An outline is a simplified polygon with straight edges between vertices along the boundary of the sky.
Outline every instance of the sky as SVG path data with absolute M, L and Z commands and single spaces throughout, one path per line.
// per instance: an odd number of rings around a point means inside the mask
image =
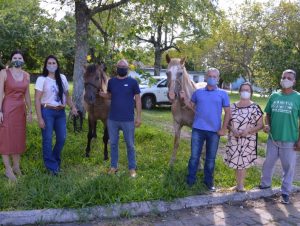
M 51 15 L 55 15 L 56 20 L 62 19 L 65 14 L 65 12 L 70 11 L 70 7 L 66 6 L 64 6 L 61 10 L 60 7 L 61 7 L 60 3 L 54 0 L 41 0 L 40 3 L 41 7 L 47 10 Z M 230 11 L 230 7 L 232 9 L 244 2 L 244 0 L 218 0 L 219 4 L 219 7 L 225 11 Z M 258 2 L 266 2 L 270 0 L 249 0 L 247 1 Z M 274 0 L 273 2 L 277 4 L 281 1 L 279 0 Z M 289 0 L 293 2 L 295 2 L 300 0 Z

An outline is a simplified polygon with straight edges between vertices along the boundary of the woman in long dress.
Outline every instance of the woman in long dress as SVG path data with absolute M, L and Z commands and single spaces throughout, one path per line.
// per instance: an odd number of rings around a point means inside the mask
M 32 122 L 32 112 L 29 88 L 30 80 L 30 75 L 21 69 L 24 63 L 24 59 L 22 53 L 18 50 L 11 53 L 11 58 L 12 68 L 1 70 L 0 75 L 0 152 L 5 168 L 5 175 L 10 180 L 15 181 L 17 176 L 21 175 L 20 164 L 20 155 L 25 152 L 26 148 L 26 108 L 27 110 L 28 120 Z M 12 156 L 13 166 L 11 166 L 10 158 Z
M 245 191 L 244 186 L 244 181 L 246 174 L 246 169 L 253 165 L 255 160 L 257 159 L 257 133 L 263 126 L 263 113 L 260 108 L 257 104 L 251 101 L 251 99 L 253 92 L 252 86 L 249 82 L 245 82 L 239 87 L 240 99 L 238 102 L 231 104 L 231 118 L 229 128 L 228 141 L 226 151 L 225 161 L 228 166 L 236 170 L 236 191 Z

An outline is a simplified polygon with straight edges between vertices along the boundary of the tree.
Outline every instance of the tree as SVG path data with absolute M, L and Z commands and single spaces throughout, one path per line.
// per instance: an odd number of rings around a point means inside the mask
M 284 70 L 290 68 L 300 73 L 300 36 L 299 32 L 300 26 L 300 3 L 281 2 L 281 4 L 273 9 L 271 14 L 266 19 L 269 25 L 264 34 L 264 38 L 261 42 L 255 58 L 256 66 L 259 76 L 257 78 L 258 85 L 270 89 L 279 88 L 279 82 L 281 75 Z
M 255 73 L 255 65 L 253 62 L 254 57 L 263 34 L 266 28 L 265 17 L 265 12 L 263 5 L 258 3 L 253 4 L 246 1 L 240 8 L 233 12 L 231 16 L 227 17 L 222 17 L 221 23 L 216 26 L 213 30 L 210 38 L 201 42 L 202 50 L 202 55 L 201 60 L 204 65 L 216 67 L 221 70 L 222 80 L 230 82 L 234 80 L 239 76 L 243 76 L 245 80 L 252 81 Z
M 73 77 L 74 86 L 73 99 L 75 103 L 78 110 L 84 112 L 82 101 L 82 96 L 84 87 L 83 80 L 84 69 L 83 66 L 87 63 L 86 58 L 88 54 L 88 30 L 89 24 L 92 18 L 97 14 L 117 7 L 130 1 L 128 0 L 121 0 L 117 2 L 108 3 L 107 0 L 104 4 L 101 0 L 97 5 L 92 4 L 96 1 L 80 0 L 75 0 L 75 10 L 76 28 L 76 32 L 75 36 L 76 38 L 75 57 Z
M 178 40 L 186 40 L 195 36 L 203 36 L 208 25 L 209 18 L 214 12 L 214 5 L 208 0 L 144 0 L 129 6 L 124 13 L 131 16 L 128 19 L 130 23 L 129 27 L 131 28 L 130 34 L 136 37 L 140 43 L 148 43 L 154 50 L 155 59 L 154 64 L 155 75 L 160 75 L 162 53 L 170 49 L 179 49 L 175 42 Z

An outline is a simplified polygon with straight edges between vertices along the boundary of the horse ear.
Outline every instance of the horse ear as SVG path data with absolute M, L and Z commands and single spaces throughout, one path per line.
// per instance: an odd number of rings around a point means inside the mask
M 171 59 L 168 53 L 166 56 L 166 59 L 167 63 L 170 63 Z
M 184 65 L 186 60 L 186 57 L 183 57 L 180 61 L 181 65 Z

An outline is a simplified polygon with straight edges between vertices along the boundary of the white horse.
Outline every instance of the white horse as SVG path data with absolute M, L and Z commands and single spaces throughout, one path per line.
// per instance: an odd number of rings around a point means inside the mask
M 171 59 L 167 53 L 166 60 L 168 64 L 167 75 L 169 92 L 168 93 L 169 98 L 172 104 L 171 108 L 173 117 L 174 129 L 174 146 L 172 156 L 170 162 L 171 167 L 174 163 L 179 145 L 180 136 L 182 127 L 185 126 L 192 127 L 193 122 L 194 118 L 194 111 L 185 105 L 184 100 L 180 96 L 180 92 L 184 90 L 185 98 L 189 100 L 196 89 L 206 87 L 206 82 L 195 83 L 191 80 L 188 74 L 184 65 L 185 63 L 185 58 L 180 59 L 176 58 Z

